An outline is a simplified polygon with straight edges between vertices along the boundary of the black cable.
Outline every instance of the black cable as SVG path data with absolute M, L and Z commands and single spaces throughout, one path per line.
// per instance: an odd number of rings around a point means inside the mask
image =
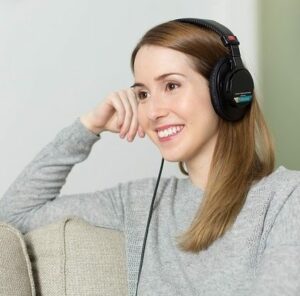
M 145 249 L 148 233 L 149 228 L 152 216 L 154 203 L 158 187 L 162 171 L 164 163 L 164 159 L 162 157 L 161 164 L 158 176 L 156 183 L 155 188 L 153 195 L 147 222 L 146 229 L 143 242 L 142 251 L 141 256 L 139 269 L 137 283 L 135 296 L 139 295 L 138 294 L 138 289 L 141 273 L 143 264 Z

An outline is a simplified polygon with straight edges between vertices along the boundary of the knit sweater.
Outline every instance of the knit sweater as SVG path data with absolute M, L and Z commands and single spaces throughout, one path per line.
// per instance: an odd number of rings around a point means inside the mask
M 231 296 L 300 295 L 300 172 L 288 170 L 281 167 L 251 187 L 245 203 L 232 228 L 206 250 L 196 253 L 184 252 L 177 247 L 176 238 L 187 229 L 191 223 L 202 200 L 203 192 L 191 182 L 189 178 L 162 178 L 158 190 L 148 237 L 139 290 L 139 295 L 148 296 L 158 295 L 169 296 L 180 295 Z M 134 295 L 145 228 L 156 179 L 148 178 L 120 184 L 113 188 L 90 193 L 60 196 L 60 191 L 73 166 L 87 158 L 93 145 L 101 138 L 89 131 L 77 120 L 70 126 L 62 130 L 51 143 L 47 145 L 25 169 L 11 186 L 0 201 L 0 219 L 13 224 L 24 233 L 48 223 L 54 222 L 68 215 L 76 215 L 95 225 L 119 230 L 125 233 L 129 296 Z

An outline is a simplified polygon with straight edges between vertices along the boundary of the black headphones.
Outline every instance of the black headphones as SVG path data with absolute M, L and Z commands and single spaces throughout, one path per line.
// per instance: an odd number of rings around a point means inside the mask
M 238 46 L 239 42 L 236 36 L 227 28 L 218 22 L 210 20 L 191 18 L 184 18 L 180 19 L 175 19 L 176 22 L 187 23 L 195 25 L 202 28 L 210 29 L 219 35 L 224 45 L 230 49 L 230 55 L 219 60 L 214 67 L 211 73 L 210 78 L 209 85 L 213 108 L 219 116 L 225 120 L 230 121 L 237 121 L 243 118 L 249 108 L 253 98 L 253 93 L 254 85 L 252 77 L 250 73 L 243 65 Z

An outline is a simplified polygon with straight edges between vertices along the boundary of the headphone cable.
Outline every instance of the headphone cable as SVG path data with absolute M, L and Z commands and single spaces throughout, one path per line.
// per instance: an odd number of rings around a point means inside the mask
M 141 256 L 139 268 L 137 283 L 136 287 L 136 291 L 135 296 L 139 295 L 138 294 L 138 290 L 141 273 L 142 269 L 145 251 L 146 244 L 148 235 L 148 232 L 152 216 L 154 204 L 155 199 L 158 187 L 160 180 L 161 175 L 164 163 L 164 159 L 162 157 L 161 164 L 158 176 L 156 183 L 155 188 L 153 195 L 149 213 L 145 232 L 144 237 L 143 243 Z

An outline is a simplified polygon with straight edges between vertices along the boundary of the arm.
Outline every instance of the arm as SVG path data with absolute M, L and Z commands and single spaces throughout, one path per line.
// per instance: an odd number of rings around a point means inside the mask
M 92 111 L 83 116 L 71 126 L 62 130 L 52 142 L 44 148 L 26 168 L 12 185 L 0 201 L 0 220 L 4 220 L 14 225 L 24 232 L 54 221 L 67 215 L 76 215 L 81 217 L 93 224 L 118 229 L 123 229 L 123 206 L 121 185 L 114 189 L 86 194 L 59 196 L 62 187 L 73 166 L 87 158 L 93 145 L 99 138 L 96 134 L 106 131 L 120 133 L 121 138 L 126 137 L 128 141 L 132 141 L 139 130 L 140 137 L 145 135 L 138 125 L 137 116 L 137 104 L 135 95 L 132 89 L 122 91 L 115 92 L 110 95 Z
M 260 296 L 272 295 L 273 296 L 281 295 L 294 296 L 300 295 L 300 214 L 300 187 L 298 186 L 288 198 L 278 215 L 272 227 L 267 239 L 265 248 L 256 275 L 257 277 L 255 285 L 251 295 Z
M 74 165 L 86 159 L 91 151 L 92 145 L 100 138 L 83 126 L 78 119 L 74 124 L 62 130 L 51 143 L 46 146 L 24 170 L 8 190 L 4 196 L 0 201 L 0 220 L 4 220 L 18 227 L 22 232 L 26 232 L 32 229 L 54 221 L 67 215 L 74 215 L 82 217 L 91 223 L 118 229 L 122 228 L 123 215 L 122 204 L 119 188 L 86 194 L 59 196 L 62 187 L 65 183 L 67 177 Z

